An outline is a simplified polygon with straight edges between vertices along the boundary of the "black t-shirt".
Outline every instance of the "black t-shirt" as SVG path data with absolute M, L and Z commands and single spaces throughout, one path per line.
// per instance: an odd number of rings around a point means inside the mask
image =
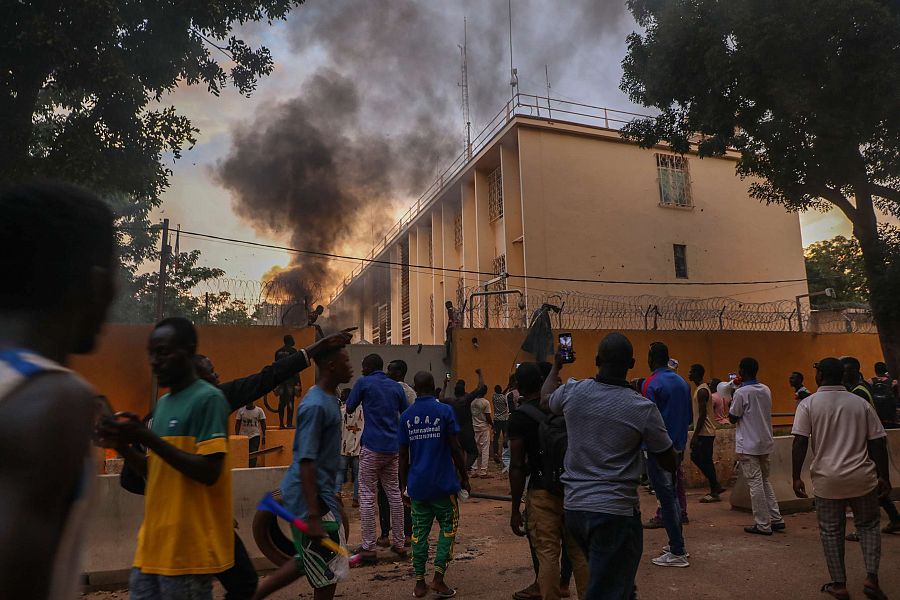
M 540 473 L 540 466 L 542 462 L 540 448 L 539 423 L 520 409 L 516 409 L 510 413 L 508 424 L 508 435 L 510 440 L 520 439 L 524 441 L 528 465 L 529 480 L 527 489 L 543 489 L 542 480 Z M 539 400 L 532 400 L 523 402 L 519 405 L 529 404 L 539 407 Z

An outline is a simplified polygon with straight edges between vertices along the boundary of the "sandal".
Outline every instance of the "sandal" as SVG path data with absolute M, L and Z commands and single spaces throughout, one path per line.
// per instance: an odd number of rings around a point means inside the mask
M 533 587 L 529 586 L 522 590 L 515 592 L 512 596 L 514 600 L 541 600 L 541 595 L 539 592 L 535 593 L 528 591 Z
M 701 503 L 712 503 L 721 502 L 721 498 L 717 495 L 707 494 L 698 501 Z
M 431 590 L 434 595 L 439 598 L 454 598 L 457 594 L 457 590 L 452 588 L 447 589 L 449 590 L 443 592 L 434 590 Z
M 846 535 L 845 538 L 846 541 L 855 542 L 859 542 L 860 540 L 858 532 L 853 532 Z
M 834 591 L 833 589 L 834 583 L 826 583 L 821 587 L 821 592 L 828 594 L 835 598 L 839 600 L 850 600 L 850 596 L 849 593 L 845 593 L 841 594 Z
M 865 596 L 871 600 L 888 600 L 886 595 L 884 593 L 880 588 L 872 588 L 865 585 L 863 589 Z

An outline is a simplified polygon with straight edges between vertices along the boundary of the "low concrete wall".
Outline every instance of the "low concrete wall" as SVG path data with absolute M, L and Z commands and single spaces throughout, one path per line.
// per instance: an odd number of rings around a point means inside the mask
M 775 438 L 775 449 L 770 456 L 770 482 L 782 512 L 787 513 L 812 510 L 814 500 L 797 498 L 793 491 L 792 464 L 792 452 L 793 436 L 780 436 Z M 740 510 L 752 510 L 748 485 L 742 474 L 738 473 L 737 480 L 730 494 L 732 508 Z M 892 481 L 896 484 L 900 467 L 900 430 L 888 430 L 888 439 L 890 451 Z M 807 493 L 812 496 L 814 490 L 809 475 L 809 467 L 812 457 L 811 449 L 807 454 L 802 473 L 802 478 L 806 486 Z M 893 499 L 900 499 L 900 488 L 895 487 L 892 494 Z
M 93 513 L 89 524 L 85 549 L 85 570 L 88 585 L 112 585 L 126 583 L 136 548 L 137 534 L 143 518 L 144 501 L 142 496 L 131 494 L 120 487 L 118 475 L 98 475 L 93 506 Z M 259 568 L 273 567 L 263 556 L 252 537 L 252 523 L 258 501 L 264 494 L 278 488 L 287 467 L 252 468 L 232 470 L 233 485 L 234 517 L 238 524 L 237 530 L 245 545 L 251 558 Z

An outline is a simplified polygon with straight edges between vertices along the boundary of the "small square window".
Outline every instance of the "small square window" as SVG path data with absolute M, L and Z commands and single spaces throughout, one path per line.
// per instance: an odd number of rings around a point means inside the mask
M 673 247 L 674 253 L 675 276 L 679 279 L 688 279 L 687 254 L 687 249 L 686 245 L 675 244 Z

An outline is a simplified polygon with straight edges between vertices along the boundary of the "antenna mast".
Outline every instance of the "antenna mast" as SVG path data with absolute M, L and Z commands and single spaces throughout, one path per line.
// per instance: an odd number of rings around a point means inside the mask
M 515 100 L 518 83 L 517 70 L 513 65 L 513 48 L 512 25 L 512 9 L 511 4 L 512 0 L 508 0 L 509 30 L 510 69 L 511 77 L 510 81 L 511 91 L 511 100 Z
M 459 46 L 461 53 L 461 83 L 459 84 L 461 88 L 463 116 L 465 124 L 466 136 L 466 151 L 467 159 L 472 159 L 471 127 L 468 80 L 467 73 L 467 21 L 464 16 L 464 44 Z

